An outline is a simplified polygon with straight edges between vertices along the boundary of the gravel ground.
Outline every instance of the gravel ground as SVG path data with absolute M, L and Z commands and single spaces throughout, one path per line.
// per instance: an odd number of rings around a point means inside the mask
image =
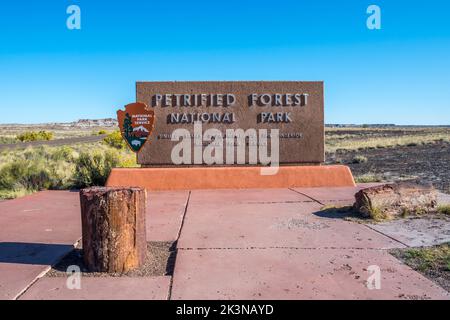
M 174 242 L 147 242 L 147 255 L 145 263 L 143 267 L 123 274 L 117 273 L 113 273 L 89 272 L 83 262 L 81 247 L 78 247 L 71 252 L 49 271 L 46 275 L 48 277 L 67 277 L 66 271 L 69 266 L 74 265 L 79 266 L 83 276 L 90 277 L 118 277 L 122 276 L 137 277 L 159 276 L 172 275 L 176 254 Z

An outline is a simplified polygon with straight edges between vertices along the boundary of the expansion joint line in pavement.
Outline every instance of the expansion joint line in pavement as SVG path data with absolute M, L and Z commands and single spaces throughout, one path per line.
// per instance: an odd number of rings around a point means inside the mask
M 287 188 L 290 190 L 296 193 L 304 196 L 310 199 L 315 202 L 319 203 L 321 205 L 325 205 L 325 204 L 316 199 L 315 199 L 308 195 L 304 193 L 303 193 L 291 188 Z
M 406 247 L 411 247 L 401 241 L 380 231 L 373 228 L 366 224 L 362 224 L 371 230 L 376 232 L 388 238 L 405 246 Z M 291 188 L 288 189 L 290 190 L 297 193 L 307 197 L 312 200 L 322 205 L 326 205 L 325 204 L 316 199 L 315 199 L 304 193 L 298 191 Z
M 184 210 L 180 227 L 178 231 L 175 243 L 175 249 L 176 251 L 179 250 L 176 245 L 180 237 L 184 224 L 187 211 L 189 204 L 191 193 L 191 191 L 189 191 Z M 169 288 L 167 300 L 171 300 L 173 283 L 173 278 L 174 274 L 173 273 L 170 279 L 170 283 Z M 176 257 L 175 259 L 175 265 L 176 263 Z
M 382 232 L 378 230 L 373 228 L 370 225 L 364 224 L 363 225 L 371 230 L 376 232 L 390 239 L 403 245 L 407 248 L 411 247 L 410 246 L 397 239 Z
M 57 258 L 55 263 L 49 266 L 48 266 L 37 276 L 20 292 L 11 300 L 17 300 L 27 292 L 36 282 L 47 274 L 51 269 L 68 255 L 72 252 L 70 251 L 58 259 Z M 77 248 L 81 240 L 81 238 L 79 238 L 73 245 L 74 249 Z
M 258 202 L 228 202 L 228 204 L 280 204 L 278 203 L 286 204 L 305 203 L 311 203 L 316 202 L 315 200 L 307 201 L 289 201 L 285 200 L 287 201 L 268 201 L 262 202 L 264 201 Z
M 293 247 L 285 246 L 287 247 L 281 246 L 271 246 L 267 247 L 207 247 L 185 248 L 177 248 L 177 250 L 187 251 L 206 250 L 264 250 L 271 249 L 292 250 L 366 250 L 383 251 L 390 250 L 390 248 L 378 248 L 356 247 Z
M 48 273 L 52 268 L 51 266 L 48 266 L 35 278 L 22 290 L 15 296 L 11 299 L 13 300 L 17 300 L 29 290 L 37 281 Z

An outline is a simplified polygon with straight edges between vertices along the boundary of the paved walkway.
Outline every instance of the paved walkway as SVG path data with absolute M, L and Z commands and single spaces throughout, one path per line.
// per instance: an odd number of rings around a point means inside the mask
M 399 224 L 394 228 L 376 227 L 347 221 L 338 216 L 325 214 L 319 210 L 326 204 L 346 205 L 353 203 L 353 195 L 360 188 L 315 188 L 243 190 L 204 190 L 150 193 L 147 214 L 147 240 L 152 241 L 177 241 L 178 250 L 173 278 L 169 276 L 131 278 L 83 277 L 81 290 L 69 290 L 66 286 L 67 279 L 42 277 L 49 268 L 73 248 L 73 244 L 78 241 L 81 233 L 78 193 L 70 192 L 43 192 L 19 199 L 0 203 L 0 299 L 306 299 L 449 299 L 446 291 L 392 257 L 386 249 L 410 246 Z M 381 268 L 381 290 L 369 290 L 365 284 L 372 264 Z M 422 245 L 437 240 L 423 237 Z

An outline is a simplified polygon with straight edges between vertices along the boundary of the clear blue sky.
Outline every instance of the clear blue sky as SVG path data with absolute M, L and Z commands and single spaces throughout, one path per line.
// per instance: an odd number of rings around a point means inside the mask
M 135 99 L 135 80 L 325 80 L 326 123 L 450 124 L 450 1 L 372 0 L 337 1 L 333 0 L 285 0 L 169 1 L 103 1 L 97 0 L 21 1 L 3 1 L 0 5 L 0 123 L 29 123 L 76 120 L 80 118 L 94 118 L 115 117 L 115 111 Z M 382 30 L 366 29 L 366 8 L 371 4 L 380 5 L 382 12 Z M 81 7 L 82 30 L 68 30 L 66 26 L 66 7 L 75 3 Z

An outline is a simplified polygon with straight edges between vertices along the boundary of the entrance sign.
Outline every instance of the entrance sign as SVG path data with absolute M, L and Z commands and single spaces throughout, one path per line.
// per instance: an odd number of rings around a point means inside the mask
M 323 82 L 279 81 L 221 81 L 219 82 L 136 82 L 136 99 L 141 107 L 145 104 L 149 110 L 140 112 L 140 115 L 149 115 L 146 125 L 142 125 L 148 132 L 138 130 L 130 113 L 133 131 L 124 127 L 121 131 L 133 150 L 138 151 L 138 163 L 144 166 L 174 166 L 171 156 L 172 150 L 180 142 L 174 138 L 173 133 L 176 129 L 186 129 L 194 142 L 194 123 L 201 123 L 203 130 L 217 129 L 221 132 L 224 146 L 228 131 L 245 135 L 247 130 L 267 131 L 270 136 L 270 131 L 277 131 L 279 135 L 279 164 L 318 164 L 324 162 L 324 111 Z M 126 111 L 122 112 L 118 122 L 123 126 L 126 119 Z M 203 137 L 202 141 L 204 149 L 211 142 Z M 150 137 L 151 128 L 155 127 Z M 236 136 L 236 142 L 241 137 Z M 150 143 L 144 144 L 147 139 Z

